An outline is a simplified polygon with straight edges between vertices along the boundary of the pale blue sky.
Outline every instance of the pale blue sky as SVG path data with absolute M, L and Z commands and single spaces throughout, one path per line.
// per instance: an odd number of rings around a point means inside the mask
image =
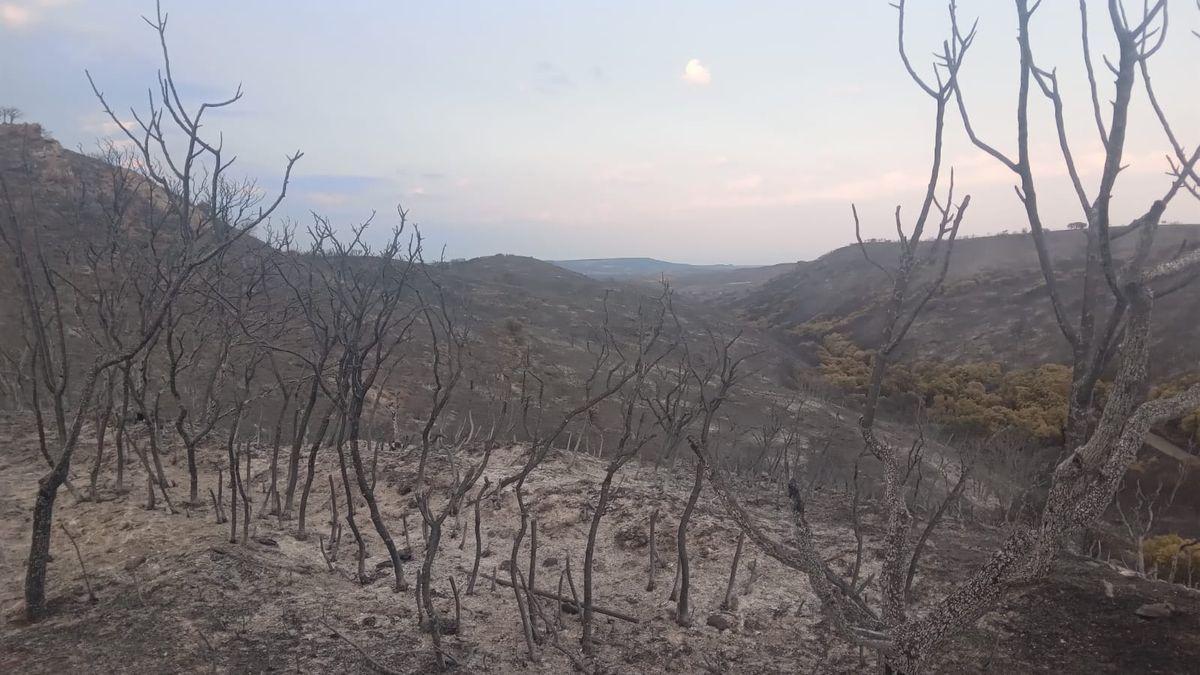
M 236 108 L 211 119 L 238 155 L 241 170 L 273 186 L 286 153 L 305 150 L 286 214 L 302 220 L 311 208 L 347 224 L 377 209 L 384 224 L 398 201 L 408 207 L 435 248 L 445 243 L 452 258 L 506 252 L 545 258 L 647 256 L 690 262 L 765 263 L 814 257 L 851 239 L 850 202 L 858 203 L 867 236 L 890 235 L 895 204 L 914 212 L 927 171 L 932 101 L 917 91 L 902 69 L 895 48 L 896 13 L 885 0 L 758 2 L 327 2 L 167 1 L 174 66 L 191 97 L 222 97 L 242 81 L 246 95 Z M 158 64 L 155 37 L 138 15 L 154 11 L 150 0 L 0 0 L 0 104 L 19 106 L 67 146 L 90 145 L 107 130 L 82 73 L 87 66 L 118 109 L 142 104 Z M 1015 18 L 1009 1 L 962 0 L 960 15 L 980 18 L 980 36 L 963 74 L 977 126 L 995 144 L 1011 150 L 1016 79 Z M 1094 181 L 1099 154 L 1082 79 L 1075 0 L 1046 0 L 1035 21 L 1034 47 L 1040 64 L 1060 67 L 1077 154 Z M 1200 99 L 1195 84 L 1200 14 L 1191 3 L 1174 2 L 1168 47 L 1152 62 L 1156 84 L 1185 143 L 1200 143 Z M 1025 226 L 1007 170 L 968 146 L 956 118 L 947 133 L 948 161 L 958 168 L 959 189 L 974 194 L 966 232 L 985 233 Z M 1165 142 L 1140 98 L 1116 213 L 1129 218 L 1164 189 Z M 1059 163 L 1047 105 L 1039 98 L 1033 149 L 1044 182 L 1045 221 L 1058 226 L 1080 218 Z M 939 44 L 946 28 L 944 0 L 911 0 L 909 51 L 920 66 Z M 1090 2 L 1096 48 L 1112 53 L 1103 2 Z M 1180 199 L 1167 219 L 1200 220 L 1197 203 Z M 1106 92 L 1112 80 L 1099 64 Z

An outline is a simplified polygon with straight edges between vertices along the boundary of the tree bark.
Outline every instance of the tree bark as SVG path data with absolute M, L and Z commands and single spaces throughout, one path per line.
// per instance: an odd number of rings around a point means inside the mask
M 676 622 L 682 626 L 690 625 L 689 595 L 690 575 L 689 562 L 687 550 L 687 530 L 690 518 L 700 495 L 705 469 L 705 462 L 702 457 L 697 456 L 694 484 L 680 521 L 677 533 L 679 589 L 676 613 Z
M 305 522 L 308 499 L 315 476 L 315 465 L 317 452 L 327 432 L 332 412 L 332 408 L 324 417 L 319 427 L 315 438 L 310 447 L 307 463 L 307 473 L 301 495 L 299 507 L 297 536 L 301 539 L 306 538 Z M 285 506 L 285 510 L 290 510 L 290 506 Z

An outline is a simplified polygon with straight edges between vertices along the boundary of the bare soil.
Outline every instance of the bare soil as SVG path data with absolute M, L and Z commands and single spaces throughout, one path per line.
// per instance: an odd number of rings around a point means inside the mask
M 324 451 L 308 514 L 310 538 L 297 540 L 294 520 L 255 514 L 253 535 L 247 544 L 229 542 L 228 525 L 217 526 L 209 504 L 191 506 L 177 514 L 145 508 L 145 478 L 138 466 L 128 467 L 129 494 L 116 494 L 104 480 L 99 502 L 80 502 L 63 492 L 55 516 L 76 537 L 98 602 L 89 602 L 78 560 L 61 528 L 54 531 L 48 589 L 52 615 L 31 626 L 20 621 L 24 561 L 36 479 L 45 470 L 26 418 L 0 419 L 0 644 L 0 672 L 371 672 L 368 661 L 339 632 L 386 667 L 397 672 L 428 672 L 435 668 L 428 635 L 419 632 L 413 593 L 393 593 L 386 552 L 359 506 L 374 581 L 364 586 L 328 569 L 318 549 L 318 534 L 328 536 L 328 475 L 336 466 L 333 453 Z M 676 625 L 669 596 L 674 572 L 674 532 L 692 477 L 633 464 L 618 475 L 612 507 L 601 525 L 595 570 L 597 604 L 635 616 L 638 624 L 597 615 L 597 670 L 610 673 L 693 672 L 767 673 L 867 671 L 872 664 L 841 643 L 830 639 L 804 578 L 747 546 L 737 582 L 740 595 L 728 631 L 706 625 L 722 601 L 737 533 L 706 490 L 688 531 L 692 561 L 694 621 L 690 628 Z M 1200 657 L 1200 596 L 1178 586 L 1127 578 L 1099 562 L 1064 556 L 1047 582 L 988 617 L 961 639 L 939 670 L 946 672 L 1189 672 Z M 536 662 L 526 659 L 512 589 L 492 585 L 488 578 L 507 556 L 520 519 L 510 492 L 483 504 L 484 560 L 474 596 L 462 595 L 462 631 L 444 639 L 461 672 L 571 672 L 569 660 L 544 644 Z M 578 586 L 588 523 L 603 472 L 603 462 L 581 454 L 558 453 L 533 473 L 525 491 L 539 527 L 537 586 L 555 591 L 568 557 Z M 927 603 L 980 562 L 1003 533 L 979 525 L 951 522 L 935 536 L 916 598 Z M 415 468 L 413 452 L 381 454 L 377 490 L 387 522 L 402 543 L 401 516 L 407 513 L 414 554 L 424 553 L 418 515 L 407 487 Z M 434 575 L 442 615 L 453 614 L 449 576 L 465 591 L 474 553 L 470 511 L 464 509 L 461 526 L 449 518 Z M 853 555 L 844 493 L 826 491 L 814 497 L 810 512 L 828 556 L 846 566 Z M 749 503 L 776 537 L 789 538 L 788 516 L 778 489 L 745 485 Z M 647 593 L 647 524 L 652 510 L 660 510 L 656 542 L 668 565 L 656 571 L 657 589 Z M 495 480 L 519 465 L 522 449 L 514 446 L 495 453 L 488 474 Z M 1133 613 L 1142 603 L 1170 601 L 1178 612 L 1170 619 L 1145 621 Z M 578 651 L 578 619 L 567 613 L 558 641 L 567 650 Z M 355 569 L 353 541 L 345 531 L 336 565 L 343 571 Z M 171 478 L 185 485 L 183 459 L 176 450 L 166 459 Z M 76 463 L 77 484 L 92 451 L 85 443 Z M 205 464 L 202 492 L 216 479 L 212 462 Z M 253 484 L 259 510 L 264 476 Z M 410 584 L 417 568 L 415 560 L 404 565 Z M 262 455 L 253 458 L 258 472 L 267 467 Z M 528 549 L 522 548 L 521 567 L 528 567 Z M 878 564 L 868 557 L 867 574 Z M 102 474 L 111 481 L 111 462 Z

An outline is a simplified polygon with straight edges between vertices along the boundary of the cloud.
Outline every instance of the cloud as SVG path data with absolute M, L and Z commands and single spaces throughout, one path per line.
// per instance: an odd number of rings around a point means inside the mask
M 861 84 L 855 83 L 841 83 L 830 88 L 829 92 L 831 96 L 840 97 L 856 97 L 864 93 L 867 90 Z
M 28 26 L 40 20 L 44 10 L 50 10 L 70 4 L 75 0 L 21 0 L 14 2 L 0 2 L 0 26 L 13 29 L 20 29 Z
M 686 63 L 682 77 L 684 81 L 692 85 L 705 86 L 711 83 L 711 74 L 708 68 L 701 64 L 698 59 L 693 58 Z
M 753 191 L 761 187 L 763 182 L 763 176 L 756 174 L 750 174 L 731 181 L 727 184 L 727 188 L 732 191 L 742 192 Z
M 118 124 L 108 115 L 100 113 L 90 113 L 79 117 L 79 126 L 84 132 L 102 137 L 115 137 L 124 139 L 125 135 Z M 133 120 L 120 120 L 128 129 L 138 129 L 137 122 Z
M 33 15 L 28 8 L 12 3 L 4 3 L 0 5 L 0 25 L 11 28 L 20 28 L 29 24 L 34 19 Z
M 596 178 L 603 183 L 618 185 L 644 185 L 650 182 L 654 172 L 654 165 L 649 162 L 631 162 L 605 166 L 599 172 Z
M 543 61 L 536 64 L 532 78 L 532 83 L 520 85 L 523 92 L 531 89 L 543 94 L 555 95 L 569 91 L 575 88 L 575 84 L 571 77 L 563 69 L 548 61 Z
M 351 196 L 345 193 L 325 192 L 309 192 L 303 193 L 303 197 L 314 204 L 326 208 L 330 207 L 341 206 L 349 202 Z
M 726 183 L 724 192 L 711 190 L 695 191 L 682 208 L 705 210 L 711 209 L 783 207 L 830 201 L 843 203 L 880 198 L 923 188 L 928 179 L 910 171 L 889 171 L 865 177 L 827 182 L 816 181 L 813 176 L 797 176 L 784 180 L 774 179 L 770 184 L 782 186 L 772 189 L 764 183 L 764 177 L 757 174 L 750 174 Z
M 302 200 L 321 208 L 331 209 L 369 201 L 372 197 L 390 192 L 396 184 L 392 179 L 378 176 L 355 174 L 312 174 L 293 177 L 290 189 Z
M 326 193 L 343 193 L 348 194 L 361 193 L 371 189 L 386 186 L 392 183 L 391 179 L 379 176 L 356 174 L 310 174 L 297 176 L 292 179 L 292 184 L 299 192 Z

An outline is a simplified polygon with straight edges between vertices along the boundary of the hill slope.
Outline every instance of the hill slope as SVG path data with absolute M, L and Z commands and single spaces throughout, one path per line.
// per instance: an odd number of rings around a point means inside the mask
M 480 415 L 502 377 L 520 378 L 516 372 L 527 363 L 545 380 L 549 411 L 575 405 L 580 384 L 595 356 L 591 349 L 604 319 L 605 301 L 615 326 L 634 315 L 639 304 L 658 295 L 658 289 L 631 279 L 599 280 L 532 257 L 498 255 L 432 265 L 426 270 L 446 288 L 453 309 L 470 328 L 472 339 L 469 359 L 449 417 Z M 103 205 L 113 168 L 103 161 L 62 147 L 35 124 L 0 125 L 0 174 L 14 195 L 18 212 L 31 233 L 37 232 L 53 265 L 69 276 L 66 249 L 94 239 L 105 230 Z M 409 346 L 414 358 L 401 359 L 393 375 L 380 382 L 390 399 L 414 419 L 401 418 L 401 424 L 415 424 L 427 405 L 429 339 L 427 331 L 417 330 Z M 22 325 L 22 302 L 5 245 L 0 248 L 0 305 L 0 376 L 19 382 L 16 372 L 25 358 Z M 726 312 L 681 297 L 674 306 L 683 327 L 692 334 L 727 323 Z M 762 331 L 750 330 L 742 338 L 747 351 L 763 351 L 755 363 L 772 364 L 781 356 Z M 0 390 L 0 408 L 24 406 L 31 392 Z M 752 377 L 758 391 L 771 395 L 779 389 L 770 377 Z M 239 249 L 252 252 L 268 245 L 250 235 L 238 242 Z M 765 364 L 757 370 L 774 376 L 778 370 Z M 81 185 L 88 188 L 85 199 L 79 199 Z M 137 214 L 144 205 L 139 202 L 129 210 Z M 0 218 L 8 217 L 0 199 Z M 415 283 L 424 284 L 423 275 L 417 273 Z M 86 354 L 90 346 L 84 343 L 79 354 Z M 307 334 L 299 325 L 293 335 Z M 79 320 L 68 311 L 67 322 Z M 285 288 L 276 297 L 289 298 Z
M 1070 361 L 1067 346 L 1055 323 L 1031 238 L 1026 235 L 999 235 L 957 241 L 944 289 L 932 299 L 901 348 L 909 358 L 957 361 L 999 361 L 1013 367 L 1027 367 L 1045 363 Z M 814 360 L 816 346 L 829 333 L 843 333 L 862 346 L 871 347 L 879 334 L 888 282 L 884 274 L 867 262 L 857 244 L 839 249 L 811 262 L 800 263 L 728 305 L 759 325 L 782 330 Z M 1192 369 L 1200 359 L 1200 325 L 1193 314 L 1200 305 L 1200 284 L 1195 284 L 1156 303 L 1154 376 L 1171 376 Z M 1069 316 L 1076 316 L 1080 305 L 1083 233 L 1072 231 L 1048 232 L 1048 246 L 1056 264 Z M 1200 241 L 1200 225 L 1171 225 L 1160 228 L 1153 255 L 1162 260 Z M 895 261 L 895 244 L 875 241 L 866 245 L 872 258 L 886 267 Z M 1114 256 L 1128 256 L 1136 237 L 1129 236 L 1114 241 Z
M 50 588 L 54 615 L 32 626 L 0 622 L 0 671 L 28 673 L 160 671 L 167 662 L 173 672 L 261 672 L 286 664 L 295 672 L 372 672 L 361 652 L 397 672 L 433 672 L 429 637 L 417 629 L 419 619 L 411 595 L 393 593 L 385 548 L 367 527 L 369 582 L 364 585 L 345 577 L 356 566 L 348 533 L 334 561 L 323 560 L 316 534 L 298 540 L 291 521 L 257 517 L 248 543 L 232 544 L 207 502 L 193 507 L 188 516 L 144 509 L 136 497 L 63 503 L 59 515 L 82 550 L 97 602 L 90 603 L 69 541 L 56 530 Z M 636 623 L 601 614 L 596 618 L 597 663 L 611 673 L 704 672 L 862 672 L 857 650 L 828 637 L 828 627 L 804 577 L 747 545 L 736 585 L 737 609 L 720 611 L 738 532 L 708 489 L 698 501 L 689 532 L 694 625 L 680 628 L 672 618 L 670 594 L 675 543 L 673 520 L 686 502 L 691 483 L 689 472 L 654 472 L 635 463 L 624 469 L 596 541 L 596 606 L 632 618 Z M 1067 556 L 1056 564 L 1048 581 L 1007 604 L 956 642 L 933 672 L 1007 672 L 1186 672 L 1200 656 L 1200 599 L 1182 587 L 1124 577 L 1103 564 Z M 473 594 L 465 594 L 476 550 L 469 521 L 448 520 L 436 566 L 436 607 L 451 617 L 455 602 L 446 577 L 457 579 L 462 627 L 442 640 L 465 673 L 571 673 L 567 657 L 543 643 L 538 663 L 527 660 L 512 590 L 490 581 L 498 569 L 500 582 L 521 519 L 512 492 L 482 504 L 483 563 Z M 569 559 L 577 577 L 590 517 L 604 471 L 603 460 L 558 451 L 529 478 L 524 498 L 538 516 L 537 588 L 555 591 Z M 10 439 L 11 452 L 0 459 L 0 537 L 21 542 L 42 466 L 28 417 L 0 416 L 0 436 Z M 932 601 L 980 561 L 999 536 L 998 530 L 975 524 L 938 529 L 924 562 L 932 574 L 913 587 L 918 604 Z M 815 493 L 807 506 L 824 556 L 844 568 L 854 558 L 845 505 L 851 497 L 836 487 Z M 415 471 L 416 453 L 387 453 L 379 457 L 380 508 L 390 523 L 413 513 L 404 487 Z M 793 525 L 777 494 L 755 490 L 748 501 L 755 518 L 771 535 L 786 540 Z M 20 548 L 0 554 L 0 605 L 6 613 L 18 611 L 23 564 Z M 657 589 L 646 591 L 650 513 L 662 514 L 654 539 L 665 566 L 655 571 Z M 522 447 L 498 449 L 486 474 L 494 481 L 521 466 Z M 1143 603 L 1168 601 L 1177 608 L 1176 617 L 1160 622 L 1141 621 L 1132 612 Z M 324 535 L 329 491 L 319 480 L 313 490 L 312 528 Z M 575 612 L 563 612 L 558 638 L 563 648 L 576 652 L 580 632 Z M 437 458 L 438 491 L 447 489 L 451 470 Z M 317 471 L 336 474 L 336 460 L 325 452 Z M 411 534 L 417 561 L 423 553 L 421 536 Z M 866 514 L 869 528 L 882 527 L 878 514 Z M 554 622 L 558 604 L 546 603 L 545 614 Z M 171 463 L 167 473 L 182 480 L 182 467 Z M 877 573 L 879 561 L 868 558 L 865 573 Z M 266 477 L 258 476 L 247 488 L 256 492 Z M 724 628 L 708 624 L 713 616 L 725 619 Z M 419 562 L 404 563 L 411 577 Z M 477 448 L 463 457 L 478 462 Z

